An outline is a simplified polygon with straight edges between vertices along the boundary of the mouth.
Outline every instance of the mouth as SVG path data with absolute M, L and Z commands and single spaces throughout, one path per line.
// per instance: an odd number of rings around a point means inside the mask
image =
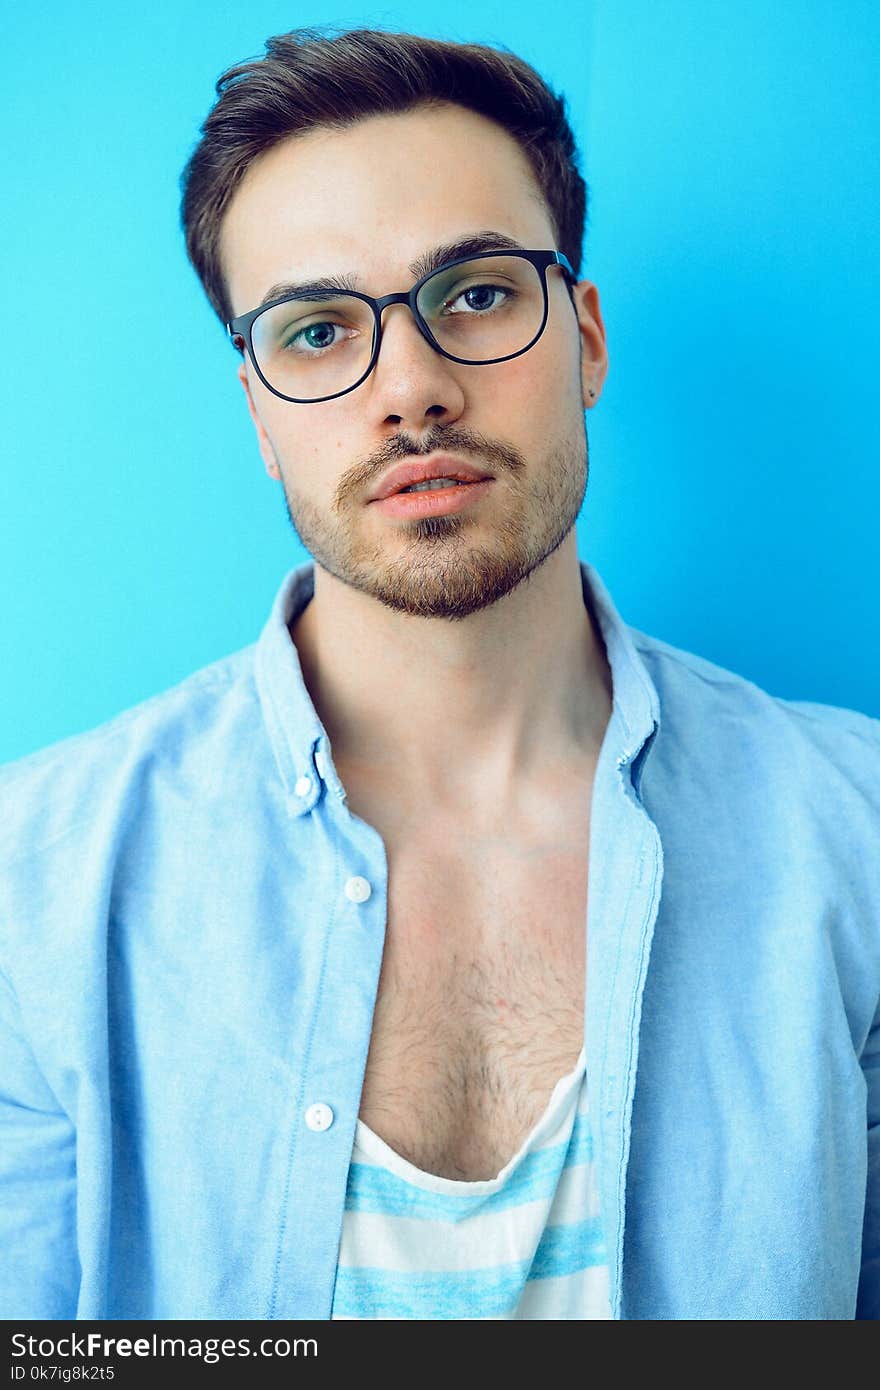
M 465 485 L 472 480 L 463 480 L 452 477 L 439 477 L 433 479 L 417 482 L 400 489 L 397 495 L 401 493 L 410 493 L 418 491 L 439 490 L 445 490 L 449 488 Z
M 410 486 L 373 501 L 370 505 L 386 515 L 412 519 L 425 516 L 440 516 L 460 511 L 475 504 L 486 495 L 495 480 L 491 477 L 466 481 L 438 478 Z
M 377 484 L 369 500 L 375 502 L 411 489 L 419 489 L 422 485 L 431 484 L 430 490 L 449 488 L 455 484 L 469 484 L 482 481 L 492 476 L 483 469 L 475 467 L 466 460 L 451 454 L 437 452 L 424 459 L 412 458 L 392 467 Z

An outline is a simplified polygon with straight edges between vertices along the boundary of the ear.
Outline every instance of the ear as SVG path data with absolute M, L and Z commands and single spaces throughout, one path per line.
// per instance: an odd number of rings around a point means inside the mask
M 280 480 L 281 476 L 280 467 L 272 444 L 256 409 L 250 387 L 248 376 L 246 359 L 241 361 L 238 370 L 238 376 L 244 389 L 250 414 L 256 431 L 261 455 L 267 472 L 273 479 Z
M 606 338 L 601 312 L 597 287 L 591 282 L 583 279 L 572 286 L 572 296 L 581 339 L 581 365 L 583 404 L 585 408 L 591 408 L 598 402 L 608 370 L 608 358 Z

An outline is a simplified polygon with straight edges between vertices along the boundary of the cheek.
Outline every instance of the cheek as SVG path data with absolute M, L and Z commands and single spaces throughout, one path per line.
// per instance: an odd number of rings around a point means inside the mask
M 266 428 L 278 456 L 287 475 L 301 487 L 310 489 L 312 485 L 333 477 L 339 470 L 341 460 L 352 455 L 345 451 L 350 447 L 346 427 L 341 420 L 334 419 L 328 403 L 313 407 L 291 404 L 281 410 L 271 409 L 266 419 Z M 321 415 L 316 412 L 322 409 L 325 413 Z
M 506 363 L 483 369 L 485 380 L 474 375 L 471 385 L 471 400 L 479 414 L 485 408 L 501 418 L 503 434 L 505 424 L 517 422 L 531 435 L 545 439 L 549 428 L 552 434 L 558 434 L 563 425 L 562 417 L 566 411 L 580 407 L 580 371 L 573 336 L 548 324 L 542 336 L 532 349 Z
M 366 452 L 363 437 L 357 438 L 352 430 L 350 420 L 334 419 L 328 403 L 323 403 L 324 415 L 319 415 L 307 407 L 289 407 L 293 411 L 303 410 L 292 419 L 289 415 L 275 416 L 273 439 L 288 492 L 299 499 L 302 504 L 309 505 L 326 514 L 334 512 L 339 502 L 338 490 L 345 479 L 351 477 L 355 461 Z

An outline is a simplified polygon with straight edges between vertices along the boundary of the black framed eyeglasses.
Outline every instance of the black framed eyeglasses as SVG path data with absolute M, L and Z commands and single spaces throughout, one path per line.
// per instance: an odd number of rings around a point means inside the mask
M 228 322 L 226 328 L 233 344 L 243 356 L 246 347 L 260 380 L 274 394 L 293 403 L 314 403 L 337 398 L 359 387 L 376 365 L 381 345 L 383 309 L 395 303 L 408 304 L 421 333 L 434 350 L 452 361 L 470 365 L 492 365 L 520 356 L 536 344 L 546 326 L 549 309 L 547 271 L 558 264 L 570 286 L 577 280 L 567 256 L 557 250 L 500 250 L 480 252 L 448 262 L 418 280 L 408 292 L 392 293 L 377 299 L 352 290 L 309 288 L 274 299 Z

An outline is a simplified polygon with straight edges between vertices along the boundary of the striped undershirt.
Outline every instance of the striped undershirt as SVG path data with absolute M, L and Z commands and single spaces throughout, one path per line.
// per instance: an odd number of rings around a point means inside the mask
M 403 1159 L 358 1118 L 350 1166 L 331 1319 L 610 1319 L 606 1248 L 601 1225 L 588 1107 L 584 1049 L 573 1070 L 557 1082 L 544 1113 L 513 1157 L 494 1179 L 474 1182 L 458 1181 L 426 1173 Z

